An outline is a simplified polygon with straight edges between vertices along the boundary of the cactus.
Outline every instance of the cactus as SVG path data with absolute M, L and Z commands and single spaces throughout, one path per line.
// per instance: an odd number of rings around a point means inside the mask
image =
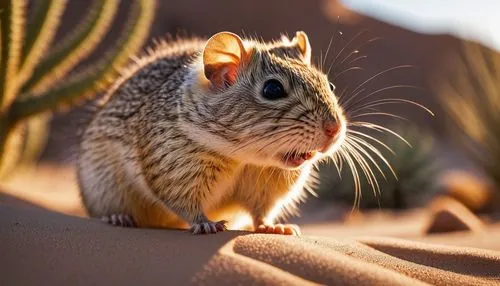
M 424 132 L 412 124 L 406 123 L 401 123 L 389 128 L 404 138 L 406 142 L 390 133 L 382 133 L 378 140 L 391 149 L 384 148 L 379 150 L 387 160 L 394 172 L 394 176 L 388 166 L 382 162 L 380 158 L 374 158 L 383 173 L 374 173 L 379 186 L 380 192 L 374 192 L 367 178 L 360 176 L 360 187 L 362 194 L 359 203 L 359 208 L 384 208 L 403 209 L 411 207 L 416 207 L 423 204 L 431 197 L 437 193 L 437 183 L 440 167 L 432 151 L 434 143 L 432 136 Z M 347 204 L 351 204 L 357 200 L 354 190 L 354 181 L 349 165 L 344 163 L 339 173 L 333 165 L 327 165 L 319 172 L 322 183 L 319 193 L 320 198 L 330 199 Z M 355 165 L 360 169 L 359 162 Z M 332 176 L 332 172 L 337 174 Z
M 496 51 L 475 43 L 463 42 L 462 49 L 452 57 L 450 69 L 446 74 L 448 79 L 434 84 L 439 93 L 443 108 L 449 115 L 453 122 L 458 140 L 457 140 L 463 148 L 479 167 L 483 168 L 485 172 L 494 182 L 497 190 L 500 190 L 500 63 L 500 53 Z
M 136 0 L 130 12 L 129 22 L 115 46 L 98 62 L 73 72 L 71 71 L 94 50 L 109 30 L 118 8 L 119 0 L 94 0 L 90 11 L 83 21 L 64 39 L 53 48 L 49 50 L 68 0 L 56 0 L 34 1 L 33 11 L 28 20 L 27 0 L 0 0 L 0 173 L 0 177 L 4 177 L 16 166 L 23 162 L 31 162 L 44 147 L 48 120 L 50 112 L 63 109 L 82 102 L 109 87 L 132 55 L 138 51 L 146 39 L 154 18 L 155 0 Z

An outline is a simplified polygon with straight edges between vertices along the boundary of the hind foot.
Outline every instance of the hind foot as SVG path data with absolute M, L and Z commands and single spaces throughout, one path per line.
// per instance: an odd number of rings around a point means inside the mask
M 100 219 L 104 222 L 110 224 L 114 226 L 125 227 L 136 227 L 136 224 L 132 217 L 132 216 L 124 214 L 112 214 L 108 216 L 104 216 Z
M 193 224 L 190 230 L 192 234 L 209 234 L 214 233 L 221 232 L 227 229 L 228 228 L 224 225 L 228 222 L 223 220 L 222 221 L 214 222 L 209 221 L 207 222 L 197 223 Z
M 291 235 L 300 236 L 301 234 L 300 229 L 297 225 L 291 224 L 261 224 L 256 228 L 255 232 L 258 233 L 278 234 L 285 235 Z

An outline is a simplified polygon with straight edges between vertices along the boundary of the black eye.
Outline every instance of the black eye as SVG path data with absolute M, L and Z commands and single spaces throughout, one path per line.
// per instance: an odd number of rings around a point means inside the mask
M 329 85 L 332 92 L 334 92 L 336 88 L 334 84 L 330 82 Z
M 270 79 L 264 83 L 263 92 L 262 90 L 263 97 L 270 100 L 274 100 L 286 97 L 286 93 L 283 86 L 279 81 L 274 79 Z

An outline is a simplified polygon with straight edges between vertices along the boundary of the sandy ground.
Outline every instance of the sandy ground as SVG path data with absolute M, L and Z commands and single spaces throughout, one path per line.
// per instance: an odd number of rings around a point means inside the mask
M 303 237 L 252 234 L 248 232 L 230 231 L 213 235 L 195 236 L 181 230 L 129 229 L 108 226 L 95 219 L 87 219 L 79 204 L 71 171 L 46 168 L 40 171 L 42 175 L 57 175 L 57 183 L 50 183 L 46 176 L 17 177 L 10 184 L 1 186 L 4 194 L 0 195 L 0 285 L 185 285 L 191 283 L 203 285 L 235 285 L 239 284 L 292 285 L 322 284 L 335 285 L 500 285 L 500 225 L 486 225 L 480 230 L 424 235 L 424 231 L 432 219 L 433 214 L 426 210 L 418 210 L 397 215 L 373 214 L 347 225 L 335 222 L 302 225 Z M 50 191 L 40 192 L 42 186 Z

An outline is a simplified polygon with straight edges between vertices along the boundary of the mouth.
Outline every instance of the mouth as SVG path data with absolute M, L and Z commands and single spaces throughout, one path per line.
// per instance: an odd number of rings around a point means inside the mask
M 314 158 L 317 153 L 317 151 L 301 152 L 294 151 L 290 151 L 290 152 L 283 153 L 279 155 L 280 160 L 284 165 L 288 167 L 295 168 L 300 166 L 305 163 L 305 162 Z

